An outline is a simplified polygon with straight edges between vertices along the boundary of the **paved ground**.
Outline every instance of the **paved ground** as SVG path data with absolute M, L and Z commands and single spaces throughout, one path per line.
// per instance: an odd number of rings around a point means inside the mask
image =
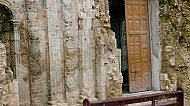
M 131 104 L 127 106 L 148 106 L 146 105 L 151 103 L 138 103 L 136 104 Z M 190 100 L 187 101 L 186 99 L 184 106 L 190 106 Z
M 151 102 L 146 102 L 142 103 L 139 103 L 127 105 L 130 106 L 147 106 L 147 104 L 151 104 Z M 190 106 L 190 100 L 185 100 L 185 102 L 184 106 Z
M 185 100 L 185 105 L 183 106 L 190 106 L 190 100 Z
M 123 97 L 125 97 L 128 96 L 126 97 L 132 96 L 136 96 L 146 94 L 150 94 L 162 92 L 164 91 L 148 91 L 146 92 L 135 93 L 129 94 L 123 94 Z M 138 103 L 127 105 L 130 106 L 146 106 L 147 104 L 151 104 L 151 102 L 146 102 L 142 103 Z M 186 100 L 183 102 L 185 102 L 184 106 L 190 106 L 190 100 Z

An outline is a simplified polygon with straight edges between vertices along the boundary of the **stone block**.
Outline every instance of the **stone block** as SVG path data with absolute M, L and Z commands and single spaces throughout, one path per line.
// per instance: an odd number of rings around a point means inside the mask
M 12 94 L 16 94 L 19 93 L 18 86 L 18 80 L 16 79 L 14 79 L 12 83 L 11 81 L 9 85 L 10 89 L 10 93 Z
M 169 87 L 167 85 L 167 81 L 160 81 L 160 89 L 164 91 L 169 89 Z
M 7 96 L 6 97 L 7 105 L 10 106 L 19 106 L 19 95 L 17 94 L 11 94 Z
M 169 80 L 168 75 L 167 73 L 162 73 L 164 74 L 160 74 L 160 79 L 161 81 L 165 81 Z

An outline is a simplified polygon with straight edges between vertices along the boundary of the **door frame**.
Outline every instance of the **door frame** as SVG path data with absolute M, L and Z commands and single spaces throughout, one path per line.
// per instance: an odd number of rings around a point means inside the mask
M 158 7 L 159 5 L 158 0 L 148 0 L 148 4 L 149 20 L 149 32 L 150 40 L 150 44 L 151 66 L 152 82 L 152 90 L 160 90 L 160 83 L 159 76 L 160 72 L 159 74 L 161 67 L 161 51 L 159 37 L 159 20 Z

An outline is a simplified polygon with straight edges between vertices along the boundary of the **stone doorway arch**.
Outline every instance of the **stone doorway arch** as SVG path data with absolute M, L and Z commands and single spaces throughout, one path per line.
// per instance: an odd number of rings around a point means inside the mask
M 20 52 L 20 38 L 19 29 L 20 21 L 15 20 L 15 14 L 13 12 L 12 7 L 12 3 L 4 0 L 0 0 L 0 40 L 5 44 L 6 50 L 7 54 L 6 52 L 7 57 L 6 62 L 7 62 L 7 66 L 10 67 L 14 74 L 14 78 L 16 79 L 18 75 L 18 64 L 20 64 Z
M 20 36 L 19 31 L 20 21 L 16 21 L 15 14 L 15 12 L 13 12 L 12 4 L 13 3 L 8 0 L 0 0 L 0 39 L 5 46 L 6 50 L 6 55 L 7 59 L 6 60 L 7 66 L 11 68 L 11 72 L 12 70 L 14 75 L 13 74 L 14 79 L 10 81 L 8 85 L 9 90 L 6 91 L 8 91 L 6 94 L 6 102 L 8 105 L 15 106 L 19 106 L 19 102 L 18 79 L 19 68 L 18 67 L 20 63 Z
M 3 41 L 1 42 L 5 44 L 6 49 L 6 53 L 7 59 L 6 57 L 7 66 L 11 68 L 11 70 L 15 73 L 14 61 L 14 57 L 13 54 L 14 56 L 13 52 L 14 54 L 14 49 L 12 49 L 14 45 L 12 41 L 13 41 L 14 37 L 14 30 L 13 23 L 12 19 L 13 21 L 13 16 L 11 10 L 6 6 L 2 4 L 0 4 L 0 40 Z

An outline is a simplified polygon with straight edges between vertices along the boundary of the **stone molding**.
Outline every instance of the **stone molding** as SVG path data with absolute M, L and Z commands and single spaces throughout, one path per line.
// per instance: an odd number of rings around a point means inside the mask
M 13 3 L 11 0 L 0 0 L 0 4 L 2 4 L 6 6 L 12 11 L 12 7 Z
M 13 16 L 13 19 L 19 19 L 18 16 L 18 15 L 17 11 L 13 10 L 15 9 L 14 5 L 13 0 L 0 0 L 0 4 L 1 4 L 7 7 L 11 12 Z
M 13 20 L 13 24 L 16 25 L 20 25 L 21 24 L 21 20 Z

